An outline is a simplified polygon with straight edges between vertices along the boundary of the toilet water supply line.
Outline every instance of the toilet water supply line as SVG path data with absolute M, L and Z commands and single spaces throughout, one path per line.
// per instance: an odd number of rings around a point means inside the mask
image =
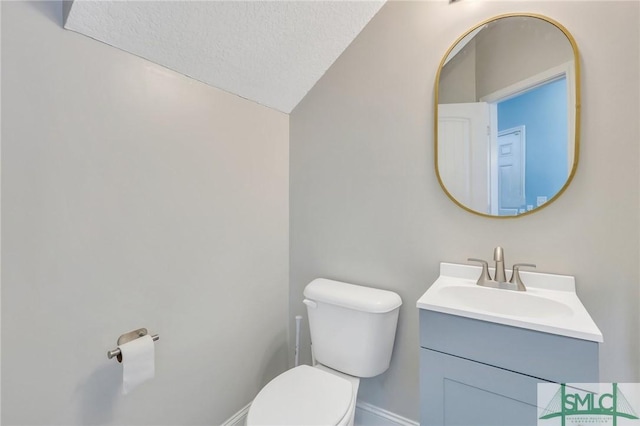
M 302 319 L 302 316 L 298 315 L 295 317 L 296 323 L 295 344 L 295 358 L 294 365 L 295 367 L 299 366 L 299 345 L 300 327 Z

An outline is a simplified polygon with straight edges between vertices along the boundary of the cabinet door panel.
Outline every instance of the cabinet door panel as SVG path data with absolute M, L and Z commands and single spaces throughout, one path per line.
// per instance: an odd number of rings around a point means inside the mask
M 574 382 L 595 383 L 599 381 L 598 343 L 594 342 L 530 330 L 421 309 L 420 314 L 420 339 L 421 347 L 473 360 L 514 371 L 559 382 Z
M 537 395 L 537 384 L 545 382 L 544 380 L 426 349 L 421 349 L 421 373 L 420 377 L 421 395 L 421 424 L 427 426 L 535 426 L 537 413 L 536 399 Z

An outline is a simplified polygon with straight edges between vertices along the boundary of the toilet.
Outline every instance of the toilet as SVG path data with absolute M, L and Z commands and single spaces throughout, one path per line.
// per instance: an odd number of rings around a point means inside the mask
M 394 292 L 382 290 L 325 279 L 316 279 L 305 287 L 303 303 L 307 306 L 313 353 L 316 362 L 315 366 L 302 365 L 286 371 L 269 382 L 256 396 L 249 409 L 246 426 L 269 425 L 274 426 L 353 425 L 360 378 L 374 377 L 386 371 L 390 363 L 395 337 L 399 308 L 402 303 L 401 298 Z

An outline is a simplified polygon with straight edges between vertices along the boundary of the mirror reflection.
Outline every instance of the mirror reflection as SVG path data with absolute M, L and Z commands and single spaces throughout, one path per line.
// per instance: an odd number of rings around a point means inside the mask
M 577 165 L 577 121 L 578 77 L 577 50 L 571 36 L 557 23 L 536 15 L 508 15 L 484 22 L 468 32 L 455 43 L 442 61 L 436 83 L 436 172 L 445 191 L 460 206 L 475 213 L 490 216 L 514 216 L 531 212 L 560 195 L 569 183 Z

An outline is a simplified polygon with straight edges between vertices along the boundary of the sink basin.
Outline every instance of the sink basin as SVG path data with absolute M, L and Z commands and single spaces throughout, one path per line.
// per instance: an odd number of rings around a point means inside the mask
M 451 286 L 442 288 L 438 291 L 443 299 L 449 299 L 452 304 L 457 303 L 459 306 L 504 315 L 532 318 L 568 318 L 572 316 L 573 310 L 565 304 L 547 298 L 534 295 L 527 292 L 521 292 L 483 287 L 477 286 Z
M 416 303 L 418 308 L 485 321 L 586 340 L 603 342 L 602 334 L 577 296 L 575 288 L 575 278 L 571 276 L 524 271 L 519 273 L 528 290 L 523 292 L 499 288 L 482 287 L 476 284 L 482 268 L 476 266 L 447 263 L 440 264 L 440 276 Z

